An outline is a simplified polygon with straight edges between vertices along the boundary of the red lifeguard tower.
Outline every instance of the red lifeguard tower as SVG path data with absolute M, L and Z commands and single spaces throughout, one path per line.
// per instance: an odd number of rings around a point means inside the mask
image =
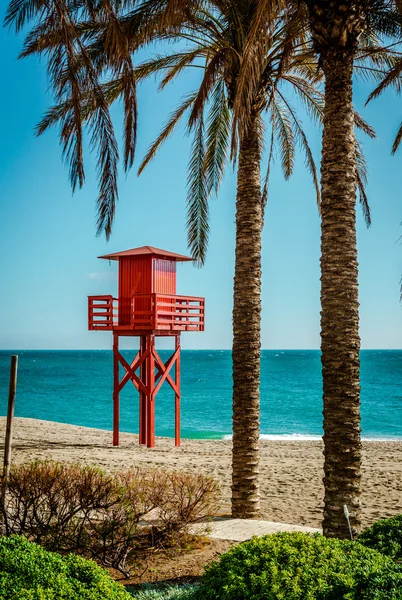
M 175 393 L 175 445 L 180 446 L 180 335 L 182 331 L 204 331 L 204 298 L 176 295 L 176 262 L 194 260 L 189 257 L 163 250 L 150 246 L 136 248 L 99 257 L 99 258 L 118 261 L 118 298 L 108 295 L 88 296 L 88 330 L 113 330 L 114 383 L 113 394 L 113 446 L 119 446 L 119 425 L 120 407 L 119 394 L 127 382 L 131 381 L 139 392 L 139 443 L 153 448 L 155 444 L 155 398 L 163 383 L 167 381 Z M 119 352 L 119 336 L 136 336 L 140 338 L 139 350 L 130 365 Z M 155 347 L 156 336 L 170 336 L 175 338 L 175 350 L 165 364 L 162 360 Z M 123 366 L 125 373 L 121 380 L 119 374 L 119 363 Z M 174 380 L 170 374 L 175 365 L 175 373 Z

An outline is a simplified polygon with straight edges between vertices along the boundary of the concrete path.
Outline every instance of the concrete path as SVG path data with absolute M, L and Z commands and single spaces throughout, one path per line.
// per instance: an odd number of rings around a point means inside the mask
M 239 542 L 247 540 L 255 536 L 260 536 L 280 532 L 293 532 L 297 531 L 313 533 L 319 533 L 323 532 L 319 529 L 290 524 L 278 523 L 261 520 L 234 519 L 228 518 L 218 518 L 209 524 L 201 523 L 197 524 L 192 527 L 192 531 L 195 535 L 196 533 L 205 534 L 206 527 L 208 527 L 207 535 L 212 538 L 239 541 Z

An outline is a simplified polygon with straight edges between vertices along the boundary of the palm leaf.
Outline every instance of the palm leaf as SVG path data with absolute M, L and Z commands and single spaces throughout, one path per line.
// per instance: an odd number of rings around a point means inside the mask
M 144 169 L 153 158 L 160 147 L 171 134 L 181 118 L 189 107 L 193 104 L 197 96 L 198 92 L 194 92 L 188 96 L 178 108 L 173 112 L 159 135 L 148 150 L 138 169 L 138 174 L 141 174 Z
M 193 256 L 199 265 L 203 265 L 205 261 L 209 234 L 208 184 L 205 169 L 205 159 L 204 126 L 202 115 L 196 123 L 194 129 L 194 135 L 188 171 L 187 214 L 187 233 L 188 245 Z
M 291 122 L 291 116 L 286 106 L 281 99 L 273 94 L 270 105 L 271 109 L 271 114 L 272 126 L 275 132 L 275 136 L 278 138 L 283 172 L 286 180 L 290 177 L 293 171 L 294 163 L 294 134 Z
M 213 91 L 211 101 L 211 105 L 208 116 L 208 122 L 205 159 L 205 171 L 208 190 L 213 190 L 217 193 L 221 181 L 223 177 L 226 161 L 227 160 L 231 126 L 231 117 L 227 102 L 224 83 L 222 80 L 218 80 Z

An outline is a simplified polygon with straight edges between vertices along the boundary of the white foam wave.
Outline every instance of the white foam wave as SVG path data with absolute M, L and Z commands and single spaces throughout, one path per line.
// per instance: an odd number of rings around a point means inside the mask
M 318 435 L 308 434 L 300 434 L 294 433 L 292 434 L 261 434 L 260 437 L 261 440 L 275 441 L 318 441 L 322 440 L 322 436 Z M 362 436 L 362 441 L 371 442 L 402 442 L 402 438 L 398 437 L 366 437 Z M 231 440 L 233 436 L 231 435 L 224 435 L 222 439 L 227 440 Z
M 297 434 L 261 434 L 260 437 L 261 440 L 266 440 L 279 441 L 283 440 L 292 441 L 317 441 L 321 440 L 321 436 L 317 435 L 307 434 Z M 223 436 L 223 439 L 228 440 L 232 439 L 232 434 Z

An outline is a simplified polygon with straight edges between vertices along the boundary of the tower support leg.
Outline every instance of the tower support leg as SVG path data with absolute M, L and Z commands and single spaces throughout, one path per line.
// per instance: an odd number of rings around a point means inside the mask
M 147 364 L 147 384 L 146 386 L 148 391 L 147 396 L 147 447 L 152 448 L 155 446 L 155 360 L 153 351 L 154 349 L 154 335 L 147 335 L 146 341 L 149 352 L 146 360 Z
M 175 446 L 180 446 L 180 348 L 180 335 L 177 335 L 175 339 L 175 350 L 178 351 L 176 360 L 175 371 L 175 382 L 176 386 L 175 397 Z
M 143 445 L 147 444 L 147 396 L 144 391 L 140 389 L 139 391 L 140 395 L 139 418 L 139 444 Z M 147 360 L 145 359 L 141 365 L 140 370 L 140 378 L 146 387 L 147 385 Z M 147 340 L 146 336 L 140 336 L 140 358 L 145 354 L 147 347 Z
M 118 335 L 114 334 L 113 337 L 113 365 L 114 377 L 113 400 L 113 446 L 119 446 L 119 430 L 120 410 L 119 387 L 119 361 L 118 357 L 119 353 L 118 342 Z

